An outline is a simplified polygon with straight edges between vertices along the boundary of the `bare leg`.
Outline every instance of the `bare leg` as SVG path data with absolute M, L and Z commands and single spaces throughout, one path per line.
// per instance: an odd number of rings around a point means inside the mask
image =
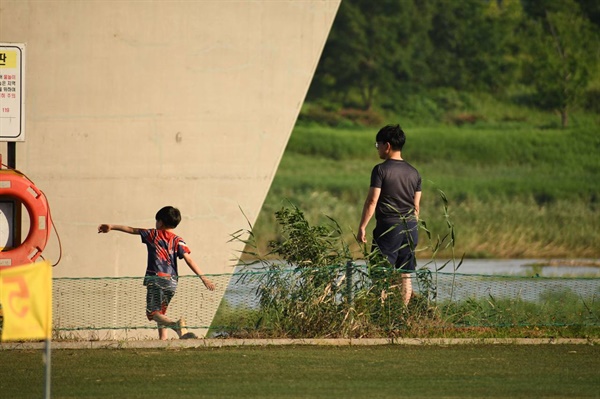
M 187 329 L 181 325 L 185 325 L 181 318 L 179 321 L 174 321 L 166 316 L 156 312 L 153 316 L 153 320 L 156 321 L 159 327 L 159 337 L 162 341 L 167 339 L 167 328 L 173 329 L 177 334 L 179 338 L 183 335 L 187 333 Z
M 408 273 L 402 273 L 401 294 L 405 306 L 408 306 L 412 293 L 412 286 L 411 275 Z
M 159 339 L 162 340 L 167 340 L 168 336 L 167 335 L 168 329 L 159 327 L 158 329 Z M 160 324 L 159 325 L 160 327 Z

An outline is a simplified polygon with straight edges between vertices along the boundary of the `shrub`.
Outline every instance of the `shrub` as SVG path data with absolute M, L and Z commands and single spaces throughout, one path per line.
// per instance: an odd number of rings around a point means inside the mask
M 339 111 L 340 116 L 357 124 L 364 126 L 380 126 L 384 123 L 384 117 L 377 112 L 373 110 L 363 110 L 350 108 L 348 109 L 343 109 Z
M 374 110 L 363 110 L 355 108 L 348 108 L 336 109 L 329 106 L 323 106 L 319 104 L 313 104 L 305 106 L 299 116 L 299 121 L 305 123 L 309 123 L 313 122 L 324 126 L 335 127 L 370 126 L 379 126 L 383 124 L 384 118 L 380 113 Z
M 446 122 L 457 126 L 461 126 L 467 124 L 474 124 L 481 121 L 485 121 L 485 117 L 481 115 L 473 113 L 463 112 L 458 113 L 451 113 L 446 115 Z
M 600 115 L 600 88 L 593 88 L 584 93 L 583 105 L 586 110 Z
M 341 122 L 343 118 L 335 111 L 327 110 L 319 106 L 311 106 L 301 112 L 298 119 L 302 122 L 315 122 L 322 125 L 333 127 L 338 126 Z

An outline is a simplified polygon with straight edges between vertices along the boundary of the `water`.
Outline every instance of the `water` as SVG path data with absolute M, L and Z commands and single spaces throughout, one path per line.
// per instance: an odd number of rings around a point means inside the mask
M 600 277 L 600 259 L 558 259 L 554 260 L 534 259 L 465 259 L 455 273 L 466 274 L 491 275 L 522 276 L 559 277 Z M 426 260 L 419 260 L 417 268 L 426 267 L 433 271 L 433 270 L 441 268 L 447 261 L 448 263 L 443 269 L 438 271 L 446 273 L 451 273 L 455 270 L 453 264 L 447 260 L 437 260 L 435 264 L 431 263 Z M 235 267 L 235 273 L 241 272 L 242 266 Z M 356 265 L 364 265 L 364 261 L 357 261 Z M 454 262 L 458 265 L 460 258 Z
M 566 260 L 519 259 L 465 259 L 456 272 L 463 274 L 497 275 L 516 276 L 564 277 L 600 277 L 600 260 L 594 259 Z M 440 271 L 447 273 L 454 272 L 452 262 Z M 445 261 L 437 261 L 437 268 L 441 267 Z M 419 261 L 419 268 L 427 262 Z M 432 270 L 436 267 L 431 264 L 427 266 Z

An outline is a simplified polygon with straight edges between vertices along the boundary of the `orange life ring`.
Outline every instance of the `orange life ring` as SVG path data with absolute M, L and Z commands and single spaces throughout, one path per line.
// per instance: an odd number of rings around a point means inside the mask
M 43 192 L 36 187 L 33 182 L 20 172 L 9 169 L 0 169 L 0 201 L 4 200 L 8 197 L 13 200 L 17 200 L 25 206 L 29 215 L 30 225 L 28 235 L 22 244 L 15 248 L 4 251 L 0 249 L 0 266 L 12 266 L 23 265 L 35 262 L 44 249 L 49 237 L 51 221 L 49 209 L 47 200 Z

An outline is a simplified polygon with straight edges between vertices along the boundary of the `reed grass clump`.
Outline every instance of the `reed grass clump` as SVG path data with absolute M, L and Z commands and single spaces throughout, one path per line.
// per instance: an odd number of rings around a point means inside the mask
M 235 278 L 243 284 L 248 284 L 256 298 L 256 306 L 232 306 L 224 301 L 213 323 L 213 331 L 225 331 L 227 336 L 307 338 L 413 337 L 484 335 L 497 330 L 506 335 L 506 329 L 523 336 L 550 334 L 599 335 L 593 326 L 600 326 L 600 287 L 595 279 L 573 279 L 556 288 L 556 281 L 550 280 L 501 276 L 471 276 L 458 274 L 465 256 L 456 250 L 457 232 L 445 193 L 439 192 L 444 222 L 442 227 L 433 227 L 422 219 L 419 224 L 422 246 L 432 256 L 413 276 L 415 291 L 408 305 L 403 304 L 399 290 L 401 275 L 379 252 L 362 247 L 360 253 L 353 252 L 341 226 L 332 218 L 321 224 L 311 224 L 302 210 L 293 204 L 281 208 L 274 214 L 279 226 L 277 238 L 269 242 L 269 251 L 263 254 L 256 244 L 259 239 L 251 225 L 249 230 L 240 230 L 232 235 L 232 240 L 244 242 L 242 270 Z M 437 259 L 440 253 L 451 254 L 450 259 L 442 262 Z

